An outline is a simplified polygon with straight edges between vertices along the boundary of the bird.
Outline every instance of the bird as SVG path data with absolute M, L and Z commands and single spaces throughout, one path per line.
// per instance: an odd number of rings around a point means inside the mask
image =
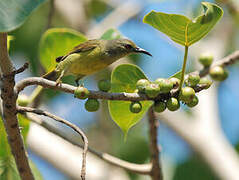
M 74 49 L 65 55 L 56 58 L 56 62 L 58 63 L 54 69 L 48 73 L 42 76 L 44 78 L 50 80 L 56 81 L 56 85 L 61 84 L 61 79 L 65 76 L 72 75 L 76 77 L 75 80 L 77 86 L 79 86 L 79 81 L 84 77 L 95 73 L 105 68 L 121 58 L 134 53 L 142 53 L 147 55 L 152 56 L 149 52 L 139 47 L 132 41 L 124 38 L 109 40 L 98 39 L 94 39 L 86 41 L 73 48 Z

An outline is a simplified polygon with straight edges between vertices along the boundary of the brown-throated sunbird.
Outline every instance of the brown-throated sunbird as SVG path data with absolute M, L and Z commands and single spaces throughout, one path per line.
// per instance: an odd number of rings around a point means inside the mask
M 47 79 L 56 81 L 57 85 L 61 83 L 61 79 L 63 76 L 72 75 L 76 77 L 75 81 L 77 85 L 79 85 L 78 81 L 85 76 L 90 75 L 103 69 L 114 62 L 123 57 L 130 54 L 135 53 L 143 53 L 152 56 L 150 53 L 143 49 L 136 46 L 131 40 L 125 39 L 103 40 L 99 40 L 95 39 L 86 41 L 77 46 L 70 52 L 67 55 L 56 58 L 56 62 L 59 62 L 54 70 L 42 76 L 42 77 Z

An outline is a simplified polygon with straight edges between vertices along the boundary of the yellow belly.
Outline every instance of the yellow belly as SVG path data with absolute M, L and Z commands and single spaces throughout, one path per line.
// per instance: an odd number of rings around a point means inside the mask
M 83 75 L 89 75 L 101 70 L 108 66 L 111 62 L 101 56 L 93 56 L 89 54 L 87 56 L 83 56 L 78 54 L 73 54 L 68 56 L 66 60 L 70 59 L 69 60 L 66 70 L 66 75 L 76 75 L 74 76 Z

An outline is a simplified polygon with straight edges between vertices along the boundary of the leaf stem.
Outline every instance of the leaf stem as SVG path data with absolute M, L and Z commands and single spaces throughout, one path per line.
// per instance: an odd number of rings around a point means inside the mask
M 185 46 L 184 58 L 182 70 L 181 78 L 179 88 L 180 91 L 183 85 L 184 80 L 184 76 L 186 68 L 186 65 L 188 53 L 188 46 Z

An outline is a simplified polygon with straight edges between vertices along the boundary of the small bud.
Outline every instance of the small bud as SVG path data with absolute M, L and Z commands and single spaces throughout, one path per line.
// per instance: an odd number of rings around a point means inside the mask
M 81 86 L 77 87 L 77 88 L 74 93 L 74 97 L 81 99 L 85 99 L 88 98 L 88 97 L 90 93 L 87 88 Z
M 162 112 L 166 109 L 166 104 L 165 103 L 161 101 L 156 101 L 158 102 L 155 102 L 153 107 L 155 112 L 161 113 Z
M 98 100 L 96 99 L 88 99 L 85 103 L 85 109 L 90 112 L 93 112 L 98 110 L 100 106 L 100 104 Z
M 179 109 L 180 108 L 180 104 L 178 100 L 176 98 L 172 97 L 167 101 L 167 108 L 171 111 L 175 111 Z
M 146 86 L 147 86 L 151 83 L 146 79 L 141 79 L 137 81 L 136 86 L 136 88 L 140 91 L 138 92 L 144 93 L 145 91 Z
M 225 80 L 228 76 L 228 71 L 223 68 L 224 67 L 218 66 L 214 66 L 216 67 L 212 67 L 209 72 L 210 75 L 213 80 L 217 81 L 221 81 Z
M 130 105 L 130 111 L 133 113 L 138 113 L 142 110 L 142 106 L 140 102 L 132 102 Z
M 191 102 L 195 96 L 195 92 L 193 88 L 189 87 L 185 87 L 183 88 L 182 88 L 179 95 L 179 99 L 184 102 L 187 103 Z
M 199 62 L 205 67 L 208 67 L 212 64 L 213 60 L 213 55 L 209 53 L 205 53 L 201 54 L 199 58 Z
M 152 83 L 150 84 L 147 86 L 146 85 L 145 91 L 146 95 L 151 98 L 153 98 L 157 97 L 160 92 L 160 88 L 158 84 Z
M 100 91 L 108 92 L 111 88 L 111 82 L 108 80 L 100 80 L 98 83 L 98 87 Z

